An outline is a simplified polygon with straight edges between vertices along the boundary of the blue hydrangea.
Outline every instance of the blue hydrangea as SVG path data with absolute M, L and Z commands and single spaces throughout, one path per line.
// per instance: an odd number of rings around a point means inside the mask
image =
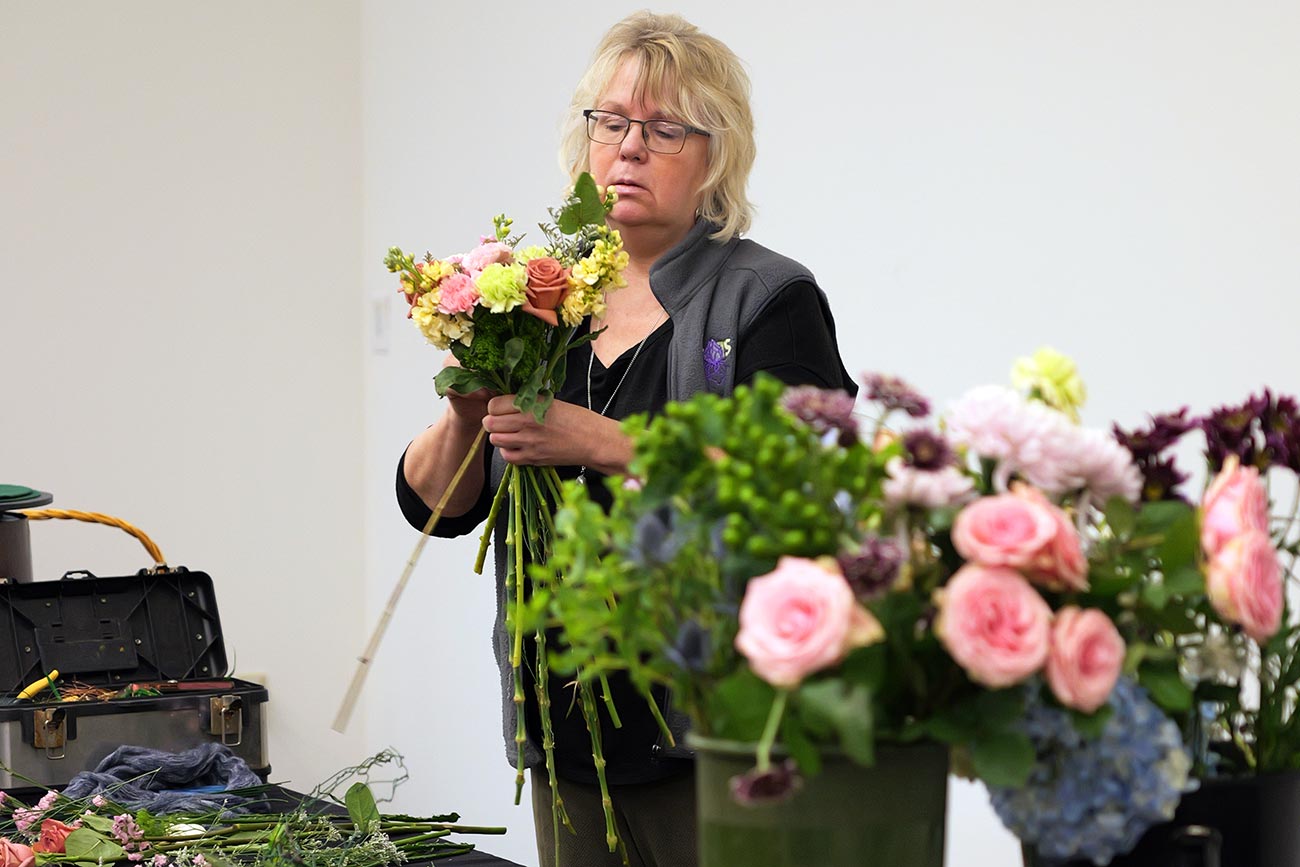
M 1100 865 L 1132 849 L 1144 832 L 1154 824 L 1171 819 L 1183 793 L 1196 786 L 1189 778 L 1191 761 L 1176 727 L 1132 680 L 1121 678 L 1108 701 L 1114 711 L 1099 738 L 1084 738 L 1075 728 L 1068 711 L 1045 705 L 1034 688 L 1019 726 L 1036 746 L 1037 760 L 1024 787 L 988 787 L 993 807 L 1006 826 L 1047 860 L 1088 859 Z

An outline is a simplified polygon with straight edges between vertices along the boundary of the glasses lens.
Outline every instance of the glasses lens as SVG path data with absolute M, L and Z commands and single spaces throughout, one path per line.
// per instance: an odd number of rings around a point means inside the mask
M 679 153 L 683 148 L 687 133 L 686 127 L 675 122 L 654 120 L 645 122 L 646 145 L 650 150 L 667 154 Z
M 599 111 L 592 111 L 588 116 L 588 135 L 590 139 L 598 143 L 611 144 L 621 143 L 626 136 L 630 125 L 628 119 L 620 115 L 612 113 Z

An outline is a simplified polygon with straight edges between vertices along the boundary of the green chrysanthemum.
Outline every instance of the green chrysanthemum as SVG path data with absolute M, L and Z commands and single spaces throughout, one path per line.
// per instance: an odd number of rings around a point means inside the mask
M 1086 388 L 1072 359 L 1049 347 L 1041 347 L 1032 356 L 1019 358 L 1012 368 L 1012 381 L 1015 388 L 1027 391 L 1029 396 L 1065 413 L 1077 423 L 1080 419 L 1078 410 L 1086 402 Z
M 494 313 L 507 313 L 526 302 L 526 270 L 524 266 L 517 263 L 507 265 L 498 263 L 489 265 L 478 275 L 476 282 L 481 294 L 482 302 Z

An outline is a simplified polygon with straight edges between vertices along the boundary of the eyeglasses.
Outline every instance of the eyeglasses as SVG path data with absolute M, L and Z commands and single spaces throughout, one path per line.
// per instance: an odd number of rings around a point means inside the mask
M 699 128 L 677 122 L 657 119 L 647 120 L 636 120 L 617 113 L 601 110 L 589 109 L 582 112 L 587 121 L 587 136 L 593 142 L 612 145 L 621 144 L 627 136 L 632 124 L 640 124 L 645 145 L 649 151 L 664 154 L 678 154 L 683 150 L 687 136 L 693 134 L 709 137 L 710 133 Z

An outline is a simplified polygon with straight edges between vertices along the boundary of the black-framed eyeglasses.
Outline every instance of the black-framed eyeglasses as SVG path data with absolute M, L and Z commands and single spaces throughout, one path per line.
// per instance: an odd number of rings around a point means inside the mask
M 633 119 L 614 112 L 594 109 L 583 110 L 587 123 L 587 136 L 593 142 L 612 145 L 621 144 L 627 136 L 633 124 L 641 124 L 642 136 L 648 151 L 664 154 L 677 154 L 683 150 L 687 136 L 693 134 L 709 137 L 710 132 L 689 125 L 673 121 L 658 119 L 643 120 Z

